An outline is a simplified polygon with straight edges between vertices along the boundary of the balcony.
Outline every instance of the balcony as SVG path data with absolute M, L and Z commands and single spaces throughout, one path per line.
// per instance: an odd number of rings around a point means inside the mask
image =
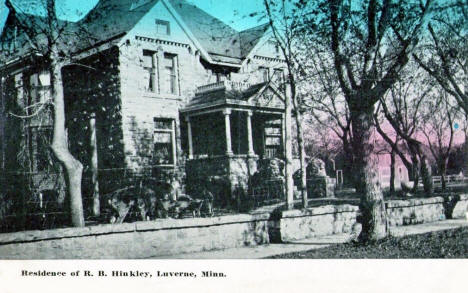
M 251 85 L 250 83 L 240 82 L 231 81 L 227 80 L 223 80 L 225 81 L 222 81 L 198 87 L 196 91 L 195 92 L 196 95 L 204 94 L 209 92 L 221 90 L 228 91 L 242 91 L 248 89 Z

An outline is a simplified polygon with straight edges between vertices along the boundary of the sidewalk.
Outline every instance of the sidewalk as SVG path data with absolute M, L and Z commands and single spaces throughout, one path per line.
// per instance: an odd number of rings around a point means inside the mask
M 346 243 L 351 239 L 352 235 L 348 234 L 337 234 L 335 235 L 323 236 L 306 239 L 293 242 L 277 244 L 268 244 L 259 246 L 234 248 L 219 250 L 200 252 L 181 254 L 168 256 L 156 257 L 156 259 L 250 259 L 263 258 L 279 254 L 304 251 L 321 248 L 334 244 Z M 408 235 L 421 234 L 425 233 L 458 228 L 468 226 L 468 221 L 465 219 L 458 219 L 454 220 L 447 220 L 416 225 L 390 227 L 390 235 L 399 237 Z

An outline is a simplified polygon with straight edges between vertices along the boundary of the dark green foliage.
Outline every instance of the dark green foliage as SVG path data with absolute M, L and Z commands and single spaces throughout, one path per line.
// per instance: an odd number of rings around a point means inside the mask
M 111 192 L 121 186 L 121 176 L 124 172 L 124 160 L 122 123 L 121 110 L 118 49 L 114 47 L 93 56 L 85 59 L 79 64 L 67 67 L 63 72 L 67 119 L 67 126 L 69 133 L 69 140 L 75 142 L 70 145 L 71 151 L 84 166 L 84 188 L 90 176 L 90 163 L 89 122 L 90 116 L 94 113 L 96 117 L 97 144 L 99 156 L 100 182 L 100 188 L 103 193 Z M 83 188 L 84 195 L 87 196 L 87 189 Z
M 438 232 L 434 232 L 397 238 L 392 237 L 365 245 L 358 243 L 350 243 L 334 245 L 325 248 L 307 251 L 308 252 L 297 252 L 274 256 L 271 258 L 304 258 L 327 259 L 360 259 L 364 258 L 379 259 L 418 258 L 464 258 L 468 257 L 468 227 Z

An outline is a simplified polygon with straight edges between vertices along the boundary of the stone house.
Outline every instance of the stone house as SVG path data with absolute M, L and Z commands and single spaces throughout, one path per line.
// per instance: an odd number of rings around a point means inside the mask
M 71 150 L 85 166 L 85 176 L 90 164 L 90 137 L 94 124 L 99 172 L 99 183 L 103 193 L 111 191 L 122 174 L 148 174 L 153 177 L 170 174 L 193 186 L 207 181 L 221 185 L 230 192 L 239 185 L 246 190 L 250 176 L 256 172 L 258 161 L 283 157 L 284 113 L 283 99 L 285 66 L 278 47 L 269 34 L 267 24 L 238 32 L 217 18 L 184 0 L 102 0 L 83 18 L 76 22 L 60 21 L 63 28 L 61 45 L 75 48 L 70 64 L 62 69 L 67 118 L 67 127 Z M 20 171 L 33 174 L 34 189 L 58 188 L 60 169 L 50 154 L 47 146 L 52 128 L 49 107 L 30 119 L 21 119 L 10 113 L 31 114 L 35 102 L 46 101 L 51 87 L 46 62 L 34 54 L 18 23 L 18 19 L 26 19 L 37 28 L 45 21 L 42 17 L 10 11 L 0 41 L 4 61 L 0 65 L 1 84 L 0 133 L 0 167 L 5 174 Z M 25 157 L 19 162 L 19 152 Z

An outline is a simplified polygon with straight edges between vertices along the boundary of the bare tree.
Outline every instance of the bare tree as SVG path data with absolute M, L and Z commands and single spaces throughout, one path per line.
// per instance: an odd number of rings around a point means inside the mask
M 436 161 L 438 170 L 442 180 L 442 190 L 446 190 L 446 173 L 449 156 L 453 145 L 454 133 L 453 122 L 457 114 L 456 110 L 450 104 L 448 100 L 448 94 L 442 89 L 434 93 L 436 96 L 426 102 L 424 106 L 424 119 L 425 123 L 421 126 L 421 130 L 424 135 L 429 146 L 429 148 Z
M 348 106 L 340 88 L 337 77 L 332 64 L 332 56 L 327 55 L 327 51 L 320 48 L 319 44 L 309 43 L 309 39 L 305 38 L 301 44 L 301 49 L 304 54 L 300 57 L 302 66 L 306 74 L 304 82 L 309 86 L 304 86 L 303 90 L 307 91 L 309 98 L 304 100 L 305 105 L 308 111 L 318 124 L 319 127 L 334 134 L 341 140 L 345 161 L 345 172 L 349 177 L 353 186 L 355 181 L 353 169 L 354 163 L 353 151 L 351 147 L 352 143 L 351 123 Z
M 289 11 L 290 1 L 284 0 L 276 1 L 268 0 L 263 1 L 266 12 L 266 16 L 268 20 L 272 34 L 278 45 L 285 60 L 287 68 L 286 89 L 286 105 L 288 106 L 286 110 L 286 116 L 288 119 L 289 106 L 293 107 L 296 126 L 296 134 L 300 164 L 300 188 L 302 200 L 302 207 L 307 207 L 308 203 L 306 171 L 306 157 L 304 141 L 303 120 L 302 114 L 303 98 L 298 92 L 299 86 L 301 79 L 301 67 L 298 61 L 298 56 L 299 52 L 296 45 L 298 39 L 295 20 L 291 18 Z M 291 158 L 288 158 L 288 150 L 286 150 L 286 162 L 287 176 L 292 175 L 290 165 Z M 287 184 L 288 188 L 288 194 L 292 192 L 292 187 Z M 290 123 L 286 122 L 286 128 L 290 128 Z M 288 141 L 285 144 L 288 149 Z
M 62 71 L 63 67 L 70 63 L 67 58 L 71 56 L 71 52 L 74 48 L 73 44 L 67 44 L 64 40 L 67 29 L 67 23 L 60 21 L 57 17 L 55 0 L 46 0 L 45 7 L 46 16 L 41 24 L 37 22 L 32 16 L 27 14 L 17 15 L 17 26 L 23 31 L 27 44 L 30 48 L 32 54 L 46 64 L 50 75 L 51 91 L 51 100 L 50 102 L 53 106 L 53 132 L 51 146 L 53 153 L 65 169 L 65 176 L 69 194 L 72 224 L 77 227 L 84 226 L 83 209 L 81 187 L 82 174 L 83 166 L 71 153 L 68 148 L 68 139 L 65 124 L 65 105 L 63 88 Z M 6 0 L 6 4 L 12 12 L 20 8 L 15 8 L 10 0 Z M 39 7 L 40 3 L 33 3 Z
M 400 158 L 405 166 L 412 174 L 414 183 L 412 192 L 416 192 L 420 175 L 423 174 L 429 175 L 427 172 L 422 172 L 421 168 L 427 168 L 423 159 L 424 151 L 422 147 L 421 139 L 417 137 L 419 131 L 424 120 L 422 112 L 422 106 L 429 97 L 429 94 L 433 88 L 432 84 L 425 82 L 425 73 L 418 70 L 414 63 L 407 66 L 386 96 L 382 98 L 379 104 L 379 109 L 382 109 L 382 113 L 394 133 L 394 137 L 402 137 L 404 144 L 399 144 L 390 137 L 388 130 L 384 130 L 380 123 L 376 112 L 375 119 L 377 130 L 382 137 L 391 147 Z M 433 181 L 429 178 L 423 178 L 423 183 L 427 184 L 424 189 L 430 193 L 432 189 L 430 185 Z
M 432 18 L 428 27 L 429 34 L 424 46 L 417 52 L 415 52 L 414 57 L 418 64 L 432 76 L 446 92 L 454 98 L 459 108 L 462 109 L 465 115 L 465 121 L 468 116 L 468 96 L 467 92 L 468 84 L 468 42 L 466 22 L 468 9 L 468 3 L 463 0 L 449 0 L 438 3 L 437 9 L 435 14 Z M 468 144 L 465 143 L 465 173 L 468 169 Z M 465 130 L 465 141 L 468 141 L 468 132 Z
M 324 46 L 331 55 L 340 87 L 350 112 L 353 139 L 352 146 L 357 176 L 356 189 L 361 195 L 361 210 L 363 214 L 363 228 L 359 238 L 363 241 L 384 238 L 387 234 L 386 211 L 380 186 L 376 174 L 377 162 L 373 155 L 374 106 L 385 94 L 395 82 L 419 42 L 419 37 L 429 18 L 433 1 L 411 1 L 395 3 L 389 0 L 350 1 L 335 0 L 331 1 L 298 1 L 298 10 L 309 12 L 303 22 L 310 38 Z

